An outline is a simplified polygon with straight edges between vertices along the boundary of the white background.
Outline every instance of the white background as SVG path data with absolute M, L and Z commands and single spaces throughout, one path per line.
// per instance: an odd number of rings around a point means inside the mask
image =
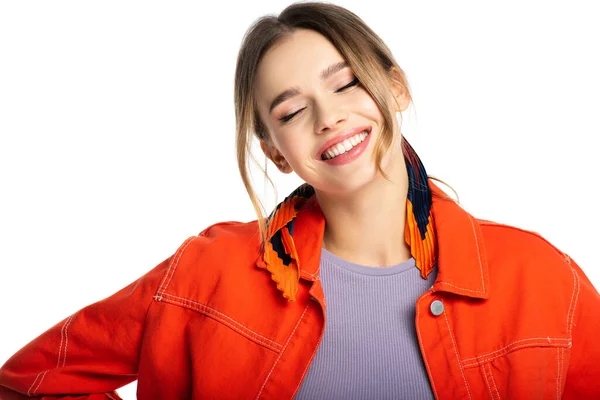
M 253 210 L 238 176 L 234 148 L 233 78 L 237 51 L 246 28 L 262 14 L 279 12 L 289 3 L 280 1 L 224 2 L 65 2 L 6 1 L 0 4 L 0 317 L 0 364 L 37 335 L 77 310 L 119 290 L 170 255 L 185 238 L 220 220 L 254 220 Z M 600 91 L 598 44 L 600 30 L 593 2 L 458 2 L 395 1 L 339 1 L 362 18 L 387 42 L 408 77 L 416 105 L 404 113 L 403 132 L 419 153 L 430 175 L 443 179 L 456 189 L 465 208 L 476 216 L 539 232 L 580 264 L 595 285 L 600 288 L 600 269 L 595 251 L 600 223 L 598 180 L 600 173 L 598 154 Z M 279 189 L 279 200 L 300 183 L 298 177 L 278 174 L 272 164 L 269 170 Z M 135 382 L 119 392 L 126 399 L 135 399 Z M 274 205 L 273 193 L 267 192 L 267 204 Z M 263 193 L 262 180 L 257 180 L 257 191 Z

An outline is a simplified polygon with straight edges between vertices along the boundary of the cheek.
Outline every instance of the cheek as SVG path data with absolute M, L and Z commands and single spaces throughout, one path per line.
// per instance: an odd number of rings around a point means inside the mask
M 297 165 L 298 160 L 306 158 L 306 155 L 310 153 L 309 144 L 308 146 L 307 140 L 302 138 L 303 135 L 290 132 L 285 132 L 288 134 L 285 139 L 281 139 L 279 142 L 279 149 L 282 154 L 291 165 Z
M 380 122 L 383 120 L 383 116 L 380 111 L 375 102 L 368 94 L 369 93 L 363 92 L 357 100 L 357 105 L 365 116 L 376 121 Z

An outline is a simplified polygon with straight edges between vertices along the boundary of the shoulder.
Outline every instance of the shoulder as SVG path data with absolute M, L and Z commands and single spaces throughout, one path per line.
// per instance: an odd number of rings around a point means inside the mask
M 259 254 L 259 234 L 257 220 L 249 222 L 226 221 L 213 224 L 205 228 L 197 235 L 190 237 L 181 244 L 170 259 L 170 264 L 167 268 L 156 295 L 160 297 L 167 293 L 187 294 L 200 286 L 209 286 L 231 280 L 247 279 L 258 272 L 258 268 L 254 268 Z
M 256 257 L 259 246 L 259 234 L 257 221 L 246 222 L 230 221 L 226 221 L 213 224 L 202 230 L 198 235 L 190 237 L 180 245 L 174 257 L 174 262 L 192 264 L 199 263 L 203 265 L 209 265 L 216 262 L 221 263 L 226 260 L 230 262 L 250 257 Z
M 256 220 L 248 222 L 232 221 L 224 221 L 215 223 L 203 229 L 198 235 L 198 237 L 203 237 L 210 238 L 214 240 L 218 239 L 221 240 L 229 240 L 246 239 L 250 237 L 258 237 L 258 225 Z
M 526 250 L 530 254 L 545 257 L 555 257 L 564 258 L 565 254 L 543 236 L 537 232 L 511 225 L 483 219 L 474 218 L 476 222 L 479 226 L 486 242 L 487 247 L 495 247 L 499 246 L 506 249 L 510 249 L 519 252 Z
M 229 221 L 218 222 L 206 227 L 198 234 L 190 237 L 179 246 L 177 253 L 183 253 L 187 256 L 193 253 L 208 253 L 207 256 L 212 252 L 220 253 L 221 249 L 234 248 L 241 250 L 247 248 L 259 246 L 259 234 L 257 220 L 249 222 Z M 228 254 L 220 254 L 222 258 Z
M 564 289 L 571 292 L 574 281 L 574 272 L 569 261 L 569 256 L 564 253 L 546 238 L 537 232 L 510 225 L 482 219 L 475 219 L 483 236 L 485 250 L 491 277 L 496 277 L 496 281 L 517 282 L 522 282 L 522 284 L 551 286 L 557 289 Z
M 245 222 L 228 221 L 210 225 L 197 235 L 191 237 L 184 241 L 172 257 L 170 262 L 153 297 L 156 302 L 190 310 L 207 316 L 239 331 L 247 331 L 246 326 L 235 321 L 249 321 L 254 319 L 265 310 L 284 310 L 287 302 L 277 291 L 269 273 L 257 266 L 260 250 L 259 232 L 257 221 Z M 159 312 L 170 313 L 173 307 L 161 307 Z

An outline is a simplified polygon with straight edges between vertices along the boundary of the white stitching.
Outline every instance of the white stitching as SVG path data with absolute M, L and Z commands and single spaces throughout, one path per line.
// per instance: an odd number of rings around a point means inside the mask
M 485 288 L 485 284 L 483 271 L 483 267 L 481 259 L 479 242 L 477 238 L 477 233 L 473 221 L 473 217 L 469 215 L 469 220 L 471 224 L 473 231 L 477 249 L 478 260 L 479 264 L 482 287 L 482 290 L 476 290 L 464 288 L 448 282 L 442 281 L 436 282 L 437 285 L 445 284 L 455 288 L 474 293 L 484 293 L 486 292 Z
M 44 372 L 42 371 L 36 375 L 36 377 L 28 390 L 27 395 L 30 396 L 31 396 L 31 393 L 30 393 L 33 387 L 42 373 Z
M 559 385 L 561 396 L 562 398 L 562 396 L 563 388 L 562 390 L 563 379 L 567 379 L 562 377 L 565 372 L 565 357 L 564 355 L 566 350 L 563 348 L 561 348 L 561 353 L 560 351 L 561 357 L 561 379 L 559 383 Z
M 422 297 L 417 300 L 416 309 L 416 328 L 419 341 L 421 348 L 421 352 L 428 372 L 431 376 L 430 382 L 434 393 L 435 398 L 438 399 L 439 397 L 437 394 L 430 367 L 426 357 L 425 352 L 422 346 L 422 337 L 420 331 L 419 324 L 419 320 L 420 308 L 419 304 L 422 300 Z
M 68 328 L 72 321 L 75 315 L 74 313 L 69 319 L 65 326 L 65 341 L 64 356 L 62 366 L 63 367 L 65 366 L 67 353 L 68 339 Z M 59 362 L 60 360 L 60 352 L 59 354 Z
M 59 368 L 60 364 L 61 357 L 62 351 L 62 345 L 65 339 L 67 334 L 66 332 L 75 314 L 73 314 L 66 320 L 61 329 L 61 343 L 60 341 L 58 356 L 56 368 Z M 66 361 L 66 344 L 65 346 L 65 355 L 64 357 Z M 62 366 L 64 367 L 64 361 Z M 67 340 L 67 345 L 68 343 L 68 338 Z
M 559 388 L 560 384 L 561 366 L 561 357 L 560 359 L 561 348 L 557 348 L 557 361 L 558 365 L 557 370 L 557 381 L 556 390 L 557 400 L 560 400 Z
M 488 362 L 487 366 L 489 371 L 490 377 L 491 380 L 499 400 L 501 400 L 501 398 L 496 384 L 494 379 L 492 369 L 491 371 L 491 366 Z
M 464 288 L 444 281 L 440 281 L 438 282 L 434 282 L 437 284 L 445 284 L 459 289 L 475 293 L 485 293 L 485 290 L 476 290 Z
M 307 275 L 311 277 L 311 278 L 315 278 L 315 276 L 317 280 L 320 277 L 316 276 L 319 275 L 320 271 L 320 264 L 319 264 L 314 274 L 309 273 L 309 272 L 302 268 L 299 268 L 299 272 L 302 272 Z M 322 252 L 322 249 L 321 250 Z
M 46 375 L 49 370 L 46 370 L 43 374 L 38 384 L 32 393 L 32 394 L 36 395 L 35 394 L 39 388 Z
M 467 214 L 471 223 L 475 240 L 477 248 L 477 252 L 480 270 L 481 279 L 482 287 L 482 292 L 485 292 L 485 287 L 483 269 L 481 258 L 479 242 L 477 237 L 477 233 L 473 222 L 473 217 L 469 214 Z
M 283 348 L 279 354 L 272 367 L 266 377 L 256 397 L 257 400 L 260 396 L 273 371 L 284 353 L 292 337 L 297 329 L 305 314 L 309 307 L 309 303 L 308 303 L 291 333 L 290 334 Z
M 498 386 L 496 386 L 496 380 L 494 379 L 494 375 L 492 371 L 492 367 L 491 364 L 487 364 L 488 368 L 490 371 L 490 378 L 492 381 L 493 386 L 494 384 L 494 388 L 496 391 L 497 396 L 498 394 L 498 400 L 501 400 L 500 396 L 500 392 L 498 390 Z
M 575 273 L 574 269 L 570 266 L 570 262 L 567 258 L 567 262 L 569 265 L 569 269 L 570 267 L 573 277 L 573 287 L 572 292 L 567 315 L 566 328 L 570 335 L 570 326 L 571 308 L 573 304 L 573 300 L 575 296 L 576 282 L 577 279 Z
M 489 382 L 487 376 L 487 372 L 485 368 L 485 365 L 482 365 L 483 374 L 485 381 L 487 387 L 490 394 L 490 397 L 494 400 L 494 395 L 489 384 Z
M 164 296 L 168 297 L 172 297 L 191 303 L 207 309 L 227 319 L 233 323 L 238 325 L 254 335 L 259 337 L 272 344 L 277 347 L 281 348 L 282 345 L 254 331 L 223 313 L 218 311 L 211 307 L 202 303 L 168 293 L 165 293 Z
M 165 292 L 169 285 L 174 275 L 176 269 L 178 265 L 179 261 L 185 250 L 191 243 L 197 237 L 193 237 L 187 241 L 181 250 L 176 260 L 172 266 L 172 271 L 168 281 L 164 287 L 163 289 L 163 293 Z
M 54 369 L 59 368 L 60 364 L 62 349 L 62 345 L 66 338 L 66 341 L 64 351 L 64 358 L 62 366 L 64 367 L 66 359 L 66 354 L 68 342 L 67 331 L 68 327 L 76 314 L 73 314 L 66 319 L 61 329 L 61 340 L 59 346 L 57 365 Z M 32 384 L 28 390 L 27 395 L 30 396 L 35 394 L 39 388 L 42 382 L 46 375 L 50 370 L 46 370 L 38 373 Z M 31 391 L 40 376 L 41 374 L 41 378 L 37 385 L 33 391 Z
M 65 327 L 68 322 L 70 317 L 66 319 L 62 327 L 61 328 L 61 342 L 60 340 L 58 355 L 56 368 L 58 368 L 60 364 L 61 355 L 62 351 L 62 346 L 64 339 L 64 333 Z
M 486 357 L 491 355 L 495 353 L 501 352 L 505 350 L 509 347 L 514 345 L 514 344 L 526 341 L 536 340 L 540 340 L 547 341 L 550 343 L 551 340 L 560 341 L 565 340 L 569 341 L 571 339 L 569 338 L 559 338 L 541 337 L 537 337 L 535 338 L 528 338 L 519 340 L 512 342 L 500 349 L 490 352 L 478 355 L 477 356 L 463 359 L 463 363 L 465 361 L 469 361 L 478 359 L 482 357 Z
M 472 398 L 470 392 L 464 372 L 460 357 L 453 336 L 449 323 L 446 312 L 443 313 L 445 319 L 450 336 L 455 352 L 458 364 L 459 364 L 459 368 L 465 384 L 469 398 L 470 399 Z
M 185 241 L 180 247 L 175 255 L 174 259 L 169 266 L 169 268 L 166 273 L 157 292 L 157 294 L 161 295 L 167 289 L 170 282 L 173 276 L 181 256 L 190 243 L 198 236 L 192 236 Z M 167 277 L 172 271 L 172 273 L 167 283 L 165 284 Z
M 578 297 L 580 290 L 580 281 L 579 277 L 577 273 L 570 263 L 570 257 L 568 263 L 573 275 L 574 280 L 573 285 L 573 293 L 575 293 L 575 302 L 571 304 L 570 302 L 569 310 L 567 318 L 567 329 L 570 337 L 572 335 L 572 329 L 575 312 L 576 306 L 578 301 Z M 572 294 L 571 301 L 574 299 Z M 576 286 L 577 290 L 575 291 Z M 571 310 L 571 306 L 573 307 Z
M 241 329 L 237 326 L 221 318 L 214 314 L 209 312 L 205 309 L 189 304 L 175 300 L 171 299 L 162 300 L 168 303 L 171 303 L 180 305 L 202 313 L 203 314 L 229 327 L 237 332 L 261 345 L 262 345 L 278 353 L 281 349 L 281 345 L 270 340 L 254 332 L 233 320 L 232 321 L 236 323 L 245 329 Z M 168 297 L 173 295 L 166 294 L 167 298 Z M 193 302 L 192 301 L 185 299 L 189 302 Z M 255 335 L 249 334 L 249 332 L 254 334 Z M 270 344 L 274 343 L 275 345 Z M 204 307 L 204 305 L 200 305 Z
M 529 347 L 533 347 L 537 345 L 540 345 L 542 343 L 534 343 L 532 344 L 526 344 L 518 346 L 506 351 L 504 354 L 500 354 L 490 357 L 479 360 L 475 362 L 462 364 L 465 366 L 463 367 L 471 367 L 479 365 L 492 360 L 501 356 L 503 356 L 515 350 L 522 348 Z M 556 347 L 564 347 L 564 345 L 559 345 Z
M 294 392 L 295 395 L 301 385 L 304 378 L 319 348 L 319 346 L 316 346 L 310 359 L 309 362 L 306 367 L 296 388 Z M 323 331 L 322 330 L 321 336 L 323 335 Z
M 202 308 L 205 308 L 217 314 L 223 318 L 228 320 L 232 323 L 246 330 L 252 334 L 258 337 L 263 339 L 267 342 L 271 344 L 281 350 L 282 345 L 252 330 L 228 316 L 204 304 L 185 298 L 168 293 L 164 293 L 163 296 L 176 298 L 193 304 L 198 306 Z M 201 311 L 200 309 L 197 311 Z
M 304 269 L 299 269 L 299 272 L 302 272 L 307 275 L 311 277 L 312 278 L 316 278 L 316 279 L 320 278 L 318 277 L 320 270 L 320 265 L 315 272 L 316 273 L 312 274 L 308 272 Z
M 316 277 L 314 276 L 318 275 L 319 270 L 318 268 L 316 272 L 312 274 L 308 272 L 304 269 L 300 269 L 300 271 L 304 273 L 304 274 L 309 276 L 312 277 Z
M 298 390 L 301 385 L 304 378 L 314 358 L 319 347 L 320 346 L 316 346 L 310 359 L 309 358 L 309 362 L 306 367 L 296 388 L 295 389 L 294 393 L 297 393 Z
M 573 307 L 571 318 L 571 325 L 569 329 L 569 335 L 572 336 L 572 327 L 574 323 L 574 319 L 576 307 L 578 303 L 578 298 L 580 291 L 580 279 L 578 274 L 576 272 L 577 280 L 577 289 L 574 306 Z

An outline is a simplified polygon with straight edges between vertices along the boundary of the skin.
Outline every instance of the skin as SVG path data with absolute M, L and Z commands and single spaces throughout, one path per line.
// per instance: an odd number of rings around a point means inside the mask
M 318 201 L 326 220 L 323 247 L 342 258 L 354 263 L 371 266 L 392 266 L 407 260 L 411 257 L 409 248 L 404 239 L 408 182 L 406 167 L 400 147 L 401 133 L 398 124 L 394 121 L 394 142 L 382 160 L 382 167 L 392 182 L 379 174 L 374 163 L 373 149 L 383 123 L 383 116 L 372 98 L 360 84 L 338 91 L 355 78 L 349 66 L 321 80 L 321 72 L 331 65 L 344 60 L 335 47 L 322 35 L 311 30 L 299 29 L 268 50 L 258 66 L 255 96 L 259 115 L 268 132 L 268 140 L 261 141 L 261 149 L 283 174 L 294 172 L 302 179 L 315 188 Z M 367 125 L 372 128 L 370 142 L 362 155 L 350 163 L 339 166 L 328 165 L 317 156 L 318 152 L 327 141 L 349 129 Z M 392 113 L 405 111 L 411 101 L 404 89 L 390 80 L 389 101 Z M 269 113 L 270 103 L 282 92 L 291 87 L 298 87 L 302 92 L 282 102 Z M 302 109 L 285 124 L 279 119 Z

